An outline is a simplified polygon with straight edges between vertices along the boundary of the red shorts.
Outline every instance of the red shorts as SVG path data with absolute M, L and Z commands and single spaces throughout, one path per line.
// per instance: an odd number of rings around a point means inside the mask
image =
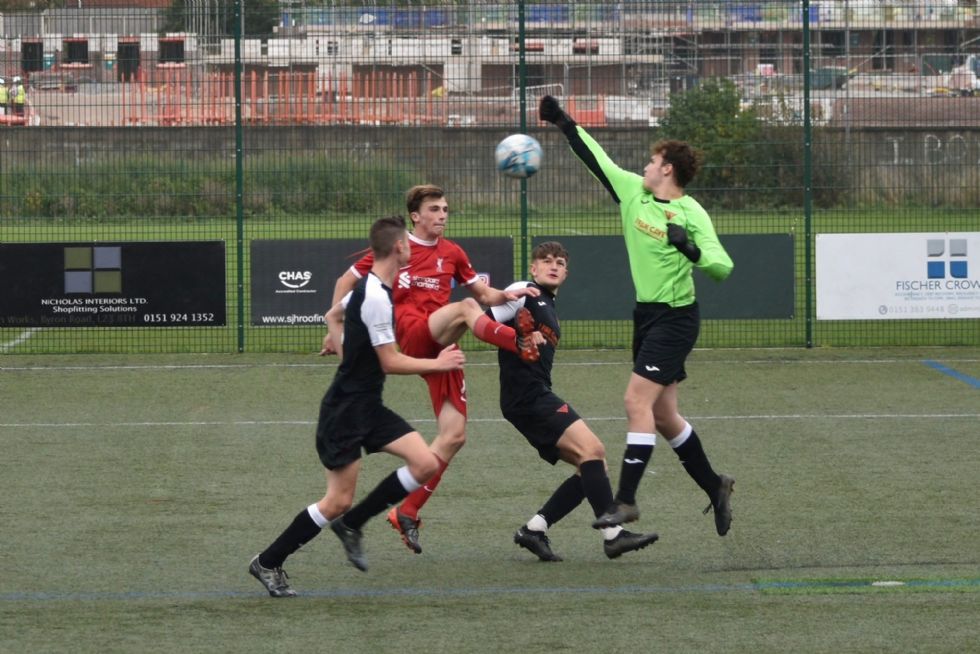
M 407 313 L 399 316 L 396 326 L 396 339 L 403 354 L 418 358 L 436 358 L 444 346 L 433 340 L 428 325 L 428 316 Z M 428 385 L 430 398 L 435 416 L 438 417 L 444 404 L 448 400 L 465 418 L 467 410 L 464 373 L 461 369 L 452 371 L 432 373 L 421 375 Z

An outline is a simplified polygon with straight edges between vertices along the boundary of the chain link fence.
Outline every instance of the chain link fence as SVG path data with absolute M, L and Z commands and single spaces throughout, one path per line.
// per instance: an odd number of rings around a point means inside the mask
M 633 291 L 626 267 L 618 207 L 569 150 L 561 134 L 535 116 L 540 96 L 553 94 L 623 169 L 641 171 L 657 138 L 684 138 L 704 152 L 706 165 L 687 190 L 708 210 L 737 267 L 728 281 L 696 280 L 705 318 L 700 346 L 980 345 L 980 20 L 975 2 L 836 2 L 398 3 L 246 3 L 187 0 L 154 9 L 65 9 L 2 14 L 0 105 L 0 352 L 310 351 L 318 347 L 335 280 L 366 246 L 367 226 L 379 216 L 405 212 L 403 192 L 416 183 L 443 186 L 452 209 L 447 236 L 464 244 L 476 266 L 498 288 L 526 275 L 528 251 L 537 240 L 558 238 L 571 249 L 571 278 L 560 294 L 567 347 L 629 347 Z M 542 170 L 528 180 L 507 179 L 494 170 L 495 143 L 515 131 L 534 135 L 545 149 Z

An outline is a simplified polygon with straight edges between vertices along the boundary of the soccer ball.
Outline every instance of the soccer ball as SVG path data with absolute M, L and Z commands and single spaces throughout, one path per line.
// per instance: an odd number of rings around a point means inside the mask
M 496 146 L 495 155 L 497 170 L 508 177 L 517 178 L 527 178 L 536 173 L 540 167 L 543 155 L 542 149 L 538 141 L 526 134 L 514 134 L 505 138 Z

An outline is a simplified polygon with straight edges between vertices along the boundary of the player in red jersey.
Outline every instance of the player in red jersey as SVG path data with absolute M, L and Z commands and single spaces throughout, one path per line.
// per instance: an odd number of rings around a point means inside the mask
M 478 276 L 464 250 L 457 244 L 442 237 L 450 213 L 444 192 L 438 186 L 422 185 L 410 188 L 405 199 L 414 228 L 411 234 L 411 257 L 408 265 L 399 271 L 393 291 L 397 343 L 404 354 L 420 358 L 434 358 L 445 347 L 456 343 L 469 327 L 479 339 L 520 355 L 526 362 L 538 360 L 537 342 L 544 342 L 540 333 L 532 333 L 533 325 L 517 324 L 517 330 L 488 317 L 481 306 L 495 306 L 527 296 L 536 296 L 541 292 L 534 288 L 525 288 L 507 292 L 491 287 Z M 449 372 L 422 375 L 428 384 L 431 402 L 437 419 L 438 435 L 429 446 L 440 462 L 439 472 L 424 485 L 409 495 L 402 504 L 389 512 L 388 521 L 401 535 L 403 542 L 416 553 L 421 553 L 418 530 L 421 523 L 418 513 L 437 486 L 448 464 L 465 443 L 466 411 L 465 383 L 462 369 Z M 371 267 L 373 258 L 369 253 L 352 266 L 336 281 L 333 305 L 345 296 Z M 454 303 L 449 302 L 453 280 L 472 292 L 473 297 Z M 329 332 L 324 341 L 321 355 L 334 353 Z

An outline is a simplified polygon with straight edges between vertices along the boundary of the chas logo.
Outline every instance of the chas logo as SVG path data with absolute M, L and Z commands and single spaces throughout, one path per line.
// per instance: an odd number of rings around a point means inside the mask
M 308 284 L 312 277 L 312 273 L 308 271 L 282 271 L 277 275 L 281 283 L 288 288 L 295 289 L 301 288 Z

